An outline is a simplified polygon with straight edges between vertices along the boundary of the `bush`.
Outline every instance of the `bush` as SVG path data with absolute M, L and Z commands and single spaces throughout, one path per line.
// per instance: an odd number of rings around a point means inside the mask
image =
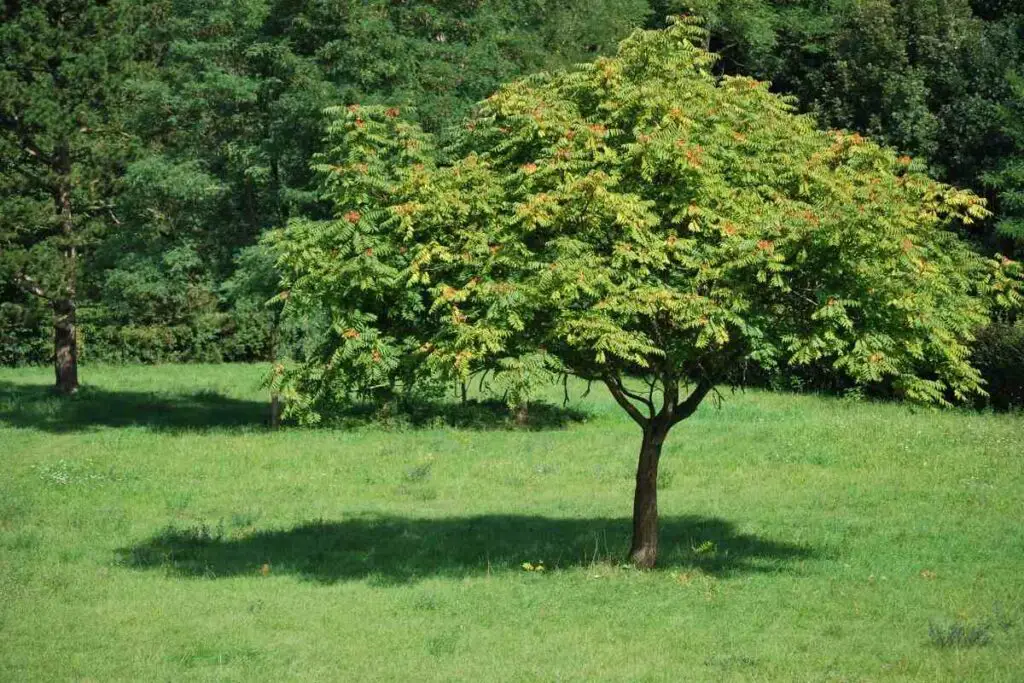
M 1019 321 L 1014 324 L 1002 323 L 993 323 L 980 332 L 973 350 L 973 363 L 983 375 L 989 395 L 986 404 L 998 410 L 1006 410 L 1024 407 L 1024 321 Z
M 49 362 L 53 352 L 52 329 L 52 313 L 41 301 L 30 298 L 23 301 L 12 301 L 6 300 L 0 303 L 0 366 L 11 366 L 41 364 Z
M 217 315 L 200 317 L 190 325 L 132 325 L 105 324 L 84 320 L 79 329 L 79 356 L 85 362 L 140 363 L 184 362 L 217 362 L 223 359 L 218 344 Z

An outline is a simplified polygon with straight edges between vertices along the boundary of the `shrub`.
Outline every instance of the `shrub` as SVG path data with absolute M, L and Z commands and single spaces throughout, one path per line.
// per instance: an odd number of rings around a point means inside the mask
M 980 370 L 985 381 L 988 393 L 987 404 L 998 410 L 1024 407 L 1024 320 L 1014 324 L 1002 323 L 993 323 L 980 332 L 973 350 L 974 365 Z

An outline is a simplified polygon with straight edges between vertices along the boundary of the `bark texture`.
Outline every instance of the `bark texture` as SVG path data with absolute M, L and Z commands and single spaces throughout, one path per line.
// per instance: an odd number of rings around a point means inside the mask
M 636 475 L 633 512 L 633 535 L 629 558 L 638 568 L 652 568 L 657 561 L 658 547 L 658 519 L 657 488 L 658 468 L 661 455 L 663 439 L 659 440 L 656 434 L 645 431 L 640 453 Z
M 56 389 L 61 394 L 73 394 L 78 388 L 76 308 L 77 268 L 77 249 L 75 245 L 75 227 L 72 215 L 70 178 L 71 168 L 67 144 L 59 146 L 58 153 L 59 166 L 65 179 L 61 184 L 56 198 L 62 232 L 65 242 L 63 253 L 63 269 L 65 273 L 66 282 L 61 296 L 55 296 L 51 301 L 54 317 L 54 354 Z
M 54 363 L 56 386 L 57 391 L 63 394 L 71 394 L 78 390 L 76 308 L 74 300 L 69 298 L 53 300 L 52 306 L 54 319 Z

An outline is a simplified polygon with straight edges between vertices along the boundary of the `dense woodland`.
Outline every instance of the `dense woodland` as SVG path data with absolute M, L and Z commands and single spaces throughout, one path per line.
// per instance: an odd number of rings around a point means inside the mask
M 915 159 L 941 180 L 973 190 L 987 199 L 992 217 L 961 229 L 981 252 L 1024 255 L 1024 12 L 1016 0 L 702 0 L 693 2 L 625 0 L 155 0 L 5 0 L 0 21 L 0 364 L 45 363 L 53 357 L 55 320 L 58 341 L 77 324 L 77 353 L 83 360 L 124 362 L 264 360 L 302 351 L 316 334 L 317 320 L 281 320 L 279 304 L 266 305 L 276 291 L 277 275 L 260 237 L 296 218 L 326 218 L 331 206 L 319 193 L 310 161 L 324 146 L 325 107 L 380 104 L 401 111 L 444 143 L 474 104 L 516 76 L 568 66 L 607 53 L 636 26 L 660 27 L 668 14 L 690 12 L 703 16 L 709 31 L 707 47 L 720 55 L 715 73 L 753 75 L 827 126 L 865 133 Z M 1001 403 L 1023 399 L 1024 331 L 1011 319 L 981 330 L 975 358 Z M 814 383 L 812 373 L 779 381 Z

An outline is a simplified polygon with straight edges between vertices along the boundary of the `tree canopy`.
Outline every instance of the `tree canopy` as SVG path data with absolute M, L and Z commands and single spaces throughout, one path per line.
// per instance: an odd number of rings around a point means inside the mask
M 969 361 L 971 339 L 995 306 L 1019 304 L 1019 263 L 979 256 L 948 229 L 987 216 L 982 198 L 928 178 L 920 164 L 851 132 L 821 132 L 810 117 L 794 114 L 792 103 L 751 78 L 714 76 L 715 57 L 700 48 L 704 33 L 683 19 L 662 31 L 636 31 L 612 56 L 566 71 L 532 76 L 506 85 L 476 108 L 452 146 L 441 148 L 396 108 L 333 108 L 326 148 L 315 165 L 334 217 L 325 221 L 298 220 L 268 236 L 284 280 L 281 297 L 292 314 L 326 316 L 330 328 L 317 353 L 279 378 L 292 412 L 315 420 L 319 408 L 351 391 L 416 390 L 490 371 L 521 401 L 545 372 L 601 381 L 643 431 L 634 514 L 633 560 L 644 567 L 656 561 L 656 468 L 666 434 L 721 383 L 739 381 L 743 366 L 823 363 L 863 384 L 889 378 L 908 399 L 941 403 L 981 391 L 980 377 Z
M 1024 43 L 1021 39 L 1024 15 L 1012 2 L 969 0 L 917 0 L 908 3 L 885 0 L 671 0 L 665 4 L 674 11 L 691 11 L 706 17 L 711 49 L 721 53 L 720 72 L 751 75 L 772 82 L 774 90 L 796 96 L 802 110 L 813 114 L 823 125 L 854 130 L 877 138 L 928 163 L 932 172 L 945 180 L 966 186 L 986 195 L 999 215 L 1004 205 L 983 180 L 1012 153 L 999 109 L 1014 100 L 1011 75 L 1024 64 Z M 971 233 L 1006 249 L 1014 246 L 999 237 L 992 220 L 979 222 Z

